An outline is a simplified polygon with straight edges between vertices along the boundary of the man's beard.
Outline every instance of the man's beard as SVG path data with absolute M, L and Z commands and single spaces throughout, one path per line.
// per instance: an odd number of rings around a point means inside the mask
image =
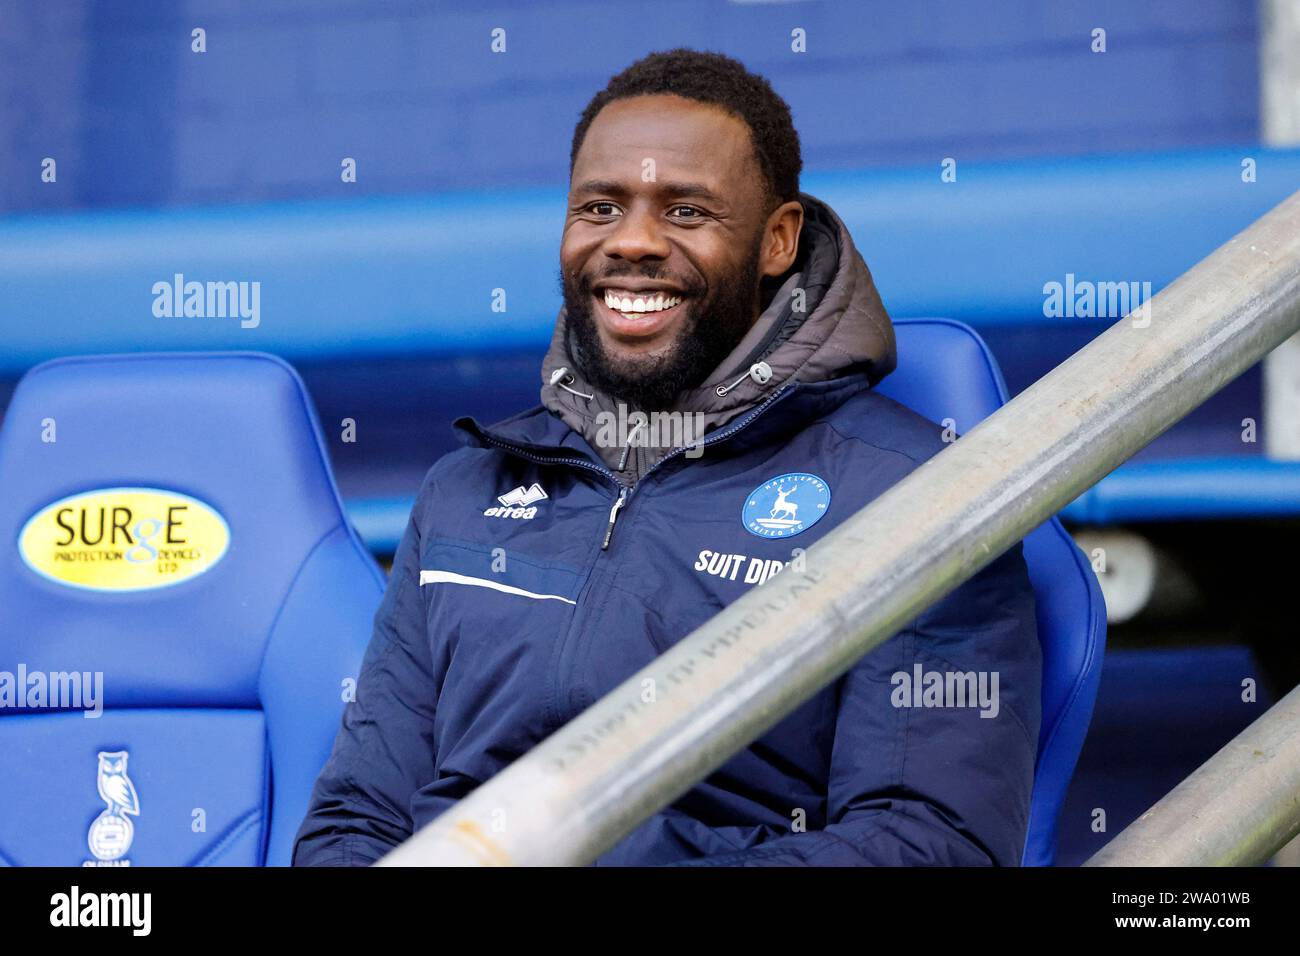
M 691 308 L 688 317 L 667 350 L 655 356 L 627 359 L 610 356 L 600 337 L 592 303 L 592 278 L 583 275 L 573 280 L 561 272 L 570 353 L 590 384 L 618 400 L 644 412 L 669 410 L 679 393 L 700 385 L 738 344 L 754 323 L 758 294 L 759 241 L 755 243 L 751 253 L 735 273 L 721 277 L 706 297 L 701 285 L 690 285 L 668 276 L 657 264 L 635 265 L 597 276 L 603 282 L 614 278 L 673 279 L 685 295 L 683 303 Z

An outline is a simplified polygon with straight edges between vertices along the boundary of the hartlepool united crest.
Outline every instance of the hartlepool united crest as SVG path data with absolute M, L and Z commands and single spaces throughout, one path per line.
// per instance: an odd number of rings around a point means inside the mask
M 828 485 L 820 477 L 806 473 L 788 473 L 768 480 L 749 494 L 742 509 L 742 524 L 751 534 L 766 538 L 784 538 L 798 534 L 815 524 L 825 513 L 829 505 L 831 494 Z

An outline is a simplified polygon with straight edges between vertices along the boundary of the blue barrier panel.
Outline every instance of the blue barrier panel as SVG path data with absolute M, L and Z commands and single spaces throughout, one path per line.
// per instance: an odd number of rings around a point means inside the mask
M 1195 458 L 1145 462 L 1131 462 L 1121 466 L 1065 508 L 1061 516 L 1067 520 L 1090 524 L 1115 524 L 1128 521 L 1145 521 L 1255 517 L 1284 517 L 1300 515 L 1300 462 L 1275 461 L 1256 456 L 1229 458 Z
M 940 167 L 808 177 L 808 185 L 842 215 L 871 267 L 885 303 L 894 315 L 944 315 L 978 325 L 988 321 L 1054 321 L 1043 317 L 1045 283 L 1067 283 L 1067 274 L 1082 282 L 1150 282 L 1155 293 L 1300 187 L 1300 150 L 1275 151 L 1245 146 L 1235 149 L 1083 157 L 990 164 L 958 164 L 956 182 L 941 182 Z M 1243 159 L 1254 159 L 1255 182 L 1243 182 Z M 1099 330 L 1116 317 L 1096 320 Z
M 75 353 L 186 349 L 257 349 L 293 359 L 477 352 L 546 342 L 554 320 L 563 198 L 555 191 L 281 204 L 242 208 L 165 210 L 15 218 L 0 225 L 0 287 L 5 293 L 0 372 L 16 372 L 47 357 Z M 156 317 L 154 284 L 173 285 L 176 273 L 186 282 L 260 282 L 258 324 L 246 329 L 236 317 Z M 493 312 L 492 295 L 497 287 L 506 290 L 507 312 Z
M 0 374 L 14 374 L 39 361 L 63 354 L 158 349 L 255 349 L 276 352 L 292 361 L 544 348 L 558 304 L 558 246 L 564 208 L 561 188 L 235 207 L 23 216 L 0 222 L 0 290 L 4 290 Z M 1300 152 L 1245 148 L 958 165 L 956 182 L 941 182 L 938 162 L 933 167 L 807 175 L 804 188 L 830 201 L 846 220 L 874 271 L 887 305 L 894 315 L 945 315 L 975 323 L 1043 321 L 1045 282 L 1150 282 L 1153 293 L 1300 185 Z M 158 317 L 154 310 L 180 274 L 185 282 L 259 282 L 256 323 L 234 317 Z M 1257 162 L 1257 182 L 1242 182 L 1242 159 Z

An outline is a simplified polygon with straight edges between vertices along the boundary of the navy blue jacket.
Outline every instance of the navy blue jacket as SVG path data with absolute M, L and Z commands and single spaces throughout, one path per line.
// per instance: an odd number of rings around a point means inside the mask
M 395 562 L 358 684 L 294 849 L 297 865 L 368 865 L 513 761 L 775 570 L 943 448 L 940 427 L 872 390 L 866 373 L 851 372 L 823 382 L 790 381 L 709 437 L 698 458 L 677 451 L 655 464 L 630 487 L 610 535 L 610 510 L 626 487 L 584 438 L 549 411 L 537 407 L 487 429 L 466 418 L 456 423 L 466 445 L 436 462 L 424 482 Z M 598 859 L 597 864 L 809 865 L 1018 864 L 1025 839 L 1040 715 L 1040 662 L 1033 598 L 1019 543 Z M 928 706 L 919 685 L 949 673 L 996 675 L 997 707 Z M 776 498 L 781 490 L 804 522 L 793 535 Z

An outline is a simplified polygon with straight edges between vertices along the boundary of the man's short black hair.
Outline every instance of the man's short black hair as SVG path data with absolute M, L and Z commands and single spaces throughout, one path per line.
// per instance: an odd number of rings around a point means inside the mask
M 571 147 L 570 172 L 591 123 L 603 107 L 616 100 L 645 95 L 670 94 L 720 107 L 747 123 L 758 163 L 767 181 L 769 197 L 779 202 L 797 199 L 802 164 L 800 143 L 788 105 L 762 76 L 749 72 L 742 63 L 726 55 L 681 48 L 647 55 L 611 78 L 604 90 L 596 94 L 584 110 L 575 129 Z

